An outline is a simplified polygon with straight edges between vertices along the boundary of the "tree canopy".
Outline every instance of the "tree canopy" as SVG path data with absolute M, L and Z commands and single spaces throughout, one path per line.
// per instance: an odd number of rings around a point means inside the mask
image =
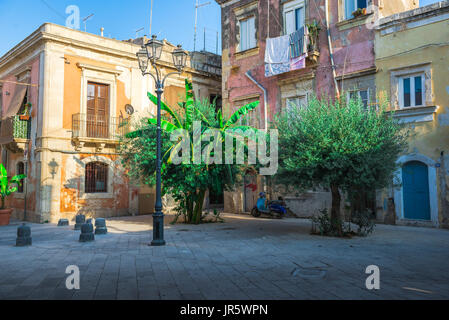
M 277 178 L 281 182 L 303 188 L 323 187 L 332 190 L 332 220 L 337 221 L 340 216 L 341 191 L 366 190 L 373 190 L 383 188 L 391 184 L 397 166 L 396 161 L 407 145 L 408 132 L 392 117 L 385 114 L 385 104 L 375 108 L 365 108 L 360 99 L 341 100 L 333 102 L 329 100 L 312 97 L 306 107 L 296 106 L 279 115 L 274 123 L 279 131 L 279 170 Z

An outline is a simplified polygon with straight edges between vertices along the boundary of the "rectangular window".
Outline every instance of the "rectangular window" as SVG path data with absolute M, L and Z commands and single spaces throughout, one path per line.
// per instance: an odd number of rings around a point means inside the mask
M 345 14 L 345 19 L 350 19 L 354 18 L 353 13 L 355 11 L 358 9 L 362 9 L 367 8 L 367 0 L 345 0 L 344 4 Z
M 360 98 L 364 106 L 364 107 L 366 111 L 370 103 L 369 93 L 369 89 L 363 89 L 365 90 L 360 90 L 350 91 L 349 94 L 349 99 L 356 99 Z
M 306 106 L 307 104 L 307 100 L 306 96 L 299 96 L 301 97 L 297 97 L 287 98 L 286 103 L 287 112 L 290 112 L 290 110 L 293 110 L 297 108 L 302 108 Z
M 87 89 L 87 107 L 86 122 L 87 136 L 93 138 L 109 138 L 109 86 L 107 85 L 90 82 L 89 81 Z
M 100 162 L 93 162 L 87 164 L 85 170 L 85 193 L 107 193 L 108 169 L 108 165 Z
M 240 21 L 240 51 L 243 51 L 251 49 L 256 47 L 256 42 L 255 21 L 255 17 L 253 17 L 243 20 Z
M 415 105 L 418 106 L 422 105 L 423 100 L 422 95 L 422 77 L 420 76 L 414 78 L 415 82 Z
M 289 35 L 302 28 L 304 25 L 305 16 L 304 3 L 303 1 L 296 1 L 289 5 L 285 5 L 284 10 L 284 25 L 285 35 Z
M 424 91 L 424 83 L 423 85 L 424 78 L 423 74 L 416 76 L 412 76 L 404 77 L 400 79 L 400 95 L 401 107 L 405 108 L 408 107 L 423 106 L 424 97 L 423 99 Z

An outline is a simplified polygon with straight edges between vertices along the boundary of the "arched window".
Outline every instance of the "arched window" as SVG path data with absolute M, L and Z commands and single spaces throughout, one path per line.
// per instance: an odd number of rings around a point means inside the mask
M 21 175 L 25 174 L 25 166 L 23 162 L 18 162 L 17 165 L 17 175 Z M 17 192 L 19 193 L 23 193 L 24 191 L 24 182 L 23 179 L 20 185 L 18 183 L 18 188 Z
M 85 193 L 107 193 L 108 175 L 108 165 L 100 162 L 91 162 L 86 165 L 85 174 Z

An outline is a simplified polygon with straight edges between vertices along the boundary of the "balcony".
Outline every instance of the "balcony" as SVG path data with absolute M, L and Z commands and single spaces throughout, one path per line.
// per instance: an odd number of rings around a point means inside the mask
M 31 120 L 21 120 L 21 116 L 16 116 L 10 117 L 5 119 L 0 122 L 0 145 L 6 146 L 7 148 L 15 153 L 20 153 L 24 151 L 26 143 L 29 141 L 31 134 Z
M 289 47 L 286 49 L 282 44 L 282 52 L 280 48 L 271 49 L 271 51 L 267 50 L 266 54 L 270 54 L 270 56 L 265 58 L 266 64 L 265 73 L 266 77 L 275 76 L 292 71 L 306 68 L 308 66 L 312 66 L 317 64 L 320 55 L 318 47 L 318 36 L 320 31 L 320 27 L 312 24 L 296 31 L 289 35 Z M 286 36 L 282 36 L 277 38 L 271 39 L 273 42 L 272 46 L 278 44 L 275 42 Z M 285 59 L 287 52 L 283 49 L 288 50 L 289 61 L 287 63 Z M 281 62 L 271 62 L 273 61 L 283 61 Z M 281 40 L 282 42 L 286 40 Z
M 74 114 L 72 117 L 72 138 L 75 144 L 76 151 L 80 151 L 84 146 L 93 145 L 95 146 L 97 151 L 102 151 L 107 146 L 117 146 L 121 137 L 122 137 L 129 132 L 129 124 L 127 119 L 115 117 L 105 117 L 96 115 L 78 114 Z

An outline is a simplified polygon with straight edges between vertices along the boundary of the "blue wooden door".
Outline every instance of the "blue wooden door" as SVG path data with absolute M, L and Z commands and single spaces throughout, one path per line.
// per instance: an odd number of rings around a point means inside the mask
M 404 216 L 406 219 L 423 220 L 430 220 L 430 207 L 429 192 L 428 171 L 428 167 L 422 163 L 417 161 L 413 161 L 405 164 L 402 169 L 403 196 L 404 206 Z

